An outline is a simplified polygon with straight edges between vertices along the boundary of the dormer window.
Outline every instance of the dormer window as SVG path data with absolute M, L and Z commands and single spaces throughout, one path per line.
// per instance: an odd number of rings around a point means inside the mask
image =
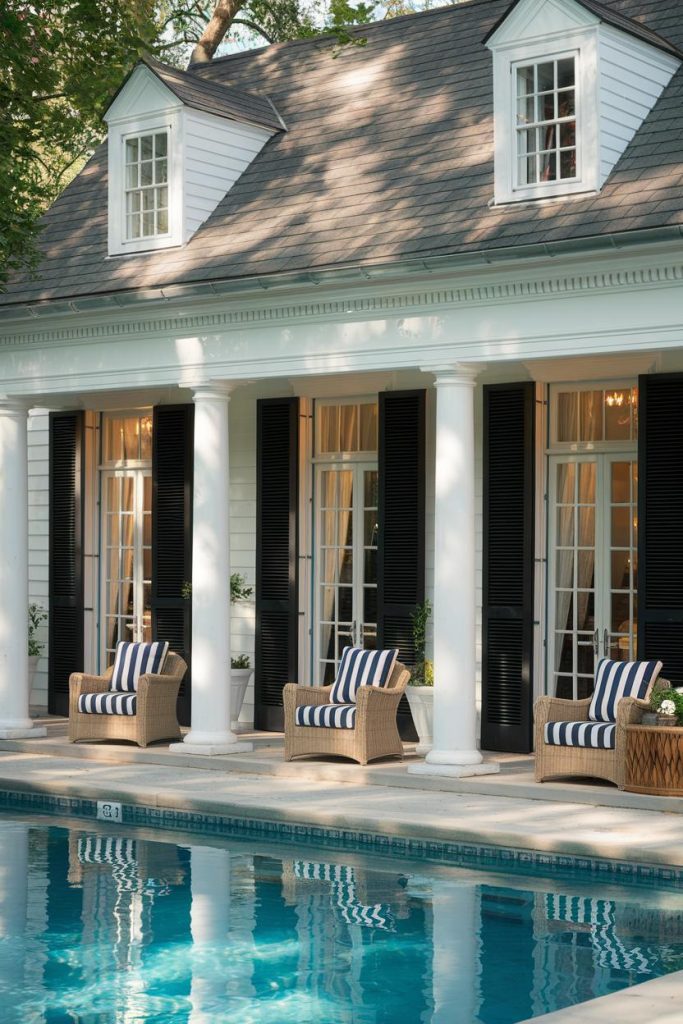
M 575 180 L 577 176 L 576 64 L 576 57 L 569 56 L 547 61 L 518 65 L 515 69 L 517 103 L 516 118 L 516 183 L 518 188 L 563 180 Z
M 164 131 L 150 134 L 125 138 L 125 180 L 126 238 L 130 240 L 160 236 L 168 233 L 168 134 Z
M 681 63 L 681 54 L 675 47 L 640 24 L 591 0 L 513 0 L 483 41 L 493 54 L 495 174 L 494 204 L 556 199 L 574 194 L 599 192 L 629 143 Z

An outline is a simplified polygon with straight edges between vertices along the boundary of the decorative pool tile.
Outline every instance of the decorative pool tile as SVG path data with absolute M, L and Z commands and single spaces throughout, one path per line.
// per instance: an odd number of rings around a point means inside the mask
M 125 824 L 217 835 L 227 839 L 265 839 L 297 846 L 302 844 L 339 850 L 372 851 L 379 855 L 472 867 L 505 868 L 528 874 L 587 872 L 603 878 L 610 876 L 616 880 L 633 881 L 651 888 L 666 883 L 668 887 L 683 888 L 683 868 L 668 865 L 642 864 L 592 857 L 553 853 L 431 838 L 405 837 L 373 832 L 211 813 L 122 804 L 122 817 Z M 67 797 L 50 794 L 0 790 L 0 809 L 58 814 L 64 816 L 96 819 L 97 801 L 78 797 Z

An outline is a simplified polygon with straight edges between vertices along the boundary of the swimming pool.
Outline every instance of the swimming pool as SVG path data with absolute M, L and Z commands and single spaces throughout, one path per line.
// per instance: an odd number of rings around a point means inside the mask
M 683 968 L 682 891 L 603 882 L 574 873 L 544 879 L 340 852 L 231 841 L 74 821 L 56 824 L 43 817 L 0 815 L 0 1018 L 4 1024 L 140 1024 L 290 1024 L 510 1024 Z

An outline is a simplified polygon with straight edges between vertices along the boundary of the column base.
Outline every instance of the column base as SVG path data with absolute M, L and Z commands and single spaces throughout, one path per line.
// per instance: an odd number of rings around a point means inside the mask
M 253 743 L 244 741 L 238 741 L 232 732 L 219 733 L 202 733 L 191 730 L 185 737 L 183 741 L 170 744 L 169 750 L 176 753 L 195 754 L 210 756 L 249 752 L 253 750 Z
M 440 777 L 461 778 L 499 773 L 500 769 L 499 762 L 481 762 L 477 764 L 436 764 L 428 762 L 410 765 L 406 770 L 410 774 Z
M 432 748 L 432 744 L 430 743 L 423 744 L 419 742 L 415 749 L 415 754 L 420 757 L 424 757 L 431 752 Z
M 42 738 L 47 736 L 47 728 L 43 726 L 34 726 L 29 718 L 26 723 L 20 721 L 15 724 L 0 722 L 0 740 L 25 739 L 32 739 Z

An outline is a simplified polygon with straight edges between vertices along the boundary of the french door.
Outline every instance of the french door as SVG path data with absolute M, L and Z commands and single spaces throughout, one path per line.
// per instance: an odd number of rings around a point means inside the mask
M 152 533 L 151 526 L 152 498 L 152 481 L 151 468 L 129 468 L 102 471 L 102 583 L 101 604 L 102 614 L 101 645 L 103 667 L 112 664 L 118 641 L 148 641 L 152 639 L 151 620 Z
M 314 613 L 314 682 L 326 685 L 333 682 L 343 649 L 348 645 L 375 648 L 377 638 L 377 553 L 378 531 L 378 471 L 376 462 L 320 463 L 316 465 L 316 540 Z
M 595 663 L 601 656 L 623 661 L 636 659 L 637 578 L 637 455 L 633 452 L 552 456 L 550 460 L 548 608 L 548 690 L 560 697 L 582 699 L 592 694 Z

